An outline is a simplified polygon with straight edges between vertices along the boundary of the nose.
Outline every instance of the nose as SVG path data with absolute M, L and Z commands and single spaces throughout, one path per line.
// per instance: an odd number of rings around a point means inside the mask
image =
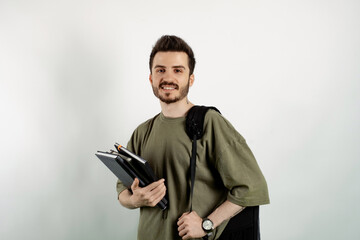
M 171 71 L 167 71 L 163 74 L 162 79 L 163 81 L 167 81 L 172 82 L 174 79 L 174 73 Z

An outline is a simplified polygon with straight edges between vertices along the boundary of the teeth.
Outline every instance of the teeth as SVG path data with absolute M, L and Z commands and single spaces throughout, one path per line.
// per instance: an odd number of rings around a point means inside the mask
M 175 88 L 173 87 L 163 87 L 163 89 L 167 90 L 171 90 Z

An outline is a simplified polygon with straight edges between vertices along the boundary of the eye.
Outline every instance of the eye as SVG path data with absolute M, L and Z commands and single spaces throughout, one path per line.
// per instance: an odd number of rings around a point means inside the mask
M 177 73 L 182 73 L 182 69 L 175 69 L 174 72 Z
M 163 69 L 159 68 L 157 71 L 157 73 L 164 73 L 165 71 L 165 69 Z

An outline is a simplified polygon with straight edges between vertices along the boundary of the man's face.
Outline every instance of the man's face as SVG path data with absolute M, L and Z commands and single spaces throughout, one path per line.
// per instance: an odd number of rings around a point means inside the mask
M 189 76 L 188 57 L 186 53 L 182 52 L 158 52 L 154 57 L 152 67 L 152 72 L 149 77 L 155 96 L 159 98 L 163 102 L 168 104 L 183 100 L 188 94 L 189 88 L 193 84 L 194 78 L 193 74 Z

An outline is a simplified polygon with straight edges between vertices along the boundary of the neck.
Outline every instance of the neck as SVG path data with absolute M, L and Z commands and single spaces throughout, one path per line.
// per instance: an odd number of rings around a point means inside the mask
M 184 117 L 188 111 L 194 104 L 193 104 L 187 100 L 186 96 L 185 98 L 181 100 L 174 103 L 168 104 L 165 103 L 160 101 L 161 108 L 163 113 L 165 117 L 173 118 Z

